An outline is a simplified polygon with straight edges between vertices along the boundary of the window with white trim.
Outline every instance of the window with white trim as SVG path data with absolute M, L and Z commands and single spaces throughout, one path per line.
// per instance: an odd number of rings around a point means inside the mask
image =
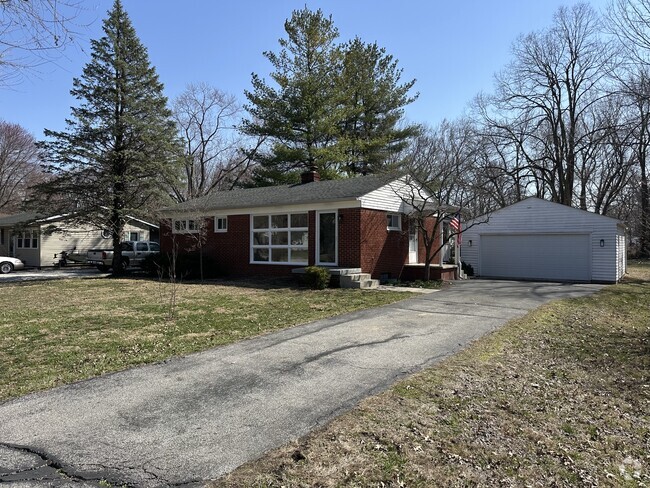
M 394 214 L 388 213 L 387 216 L 387 230 L 401 230 L 401 218 L 400 214 Z
M 217 232 L 227 232 L 227 217 L 225 216 L 215 216 L 214 219 L 214 231 Z
M 251 261 L 255 263 L 284 264 L 308 264 L 308 229 L 309 221 L 307 212 L 289 214 L 251 215 Z
M 172 229 L 173 233 L 195 233 L 199 232 L 200 225 L 196 220 L 192 219 L 174 219 Z
M 16 235 L 16 247 L 24 249 L 31 248 L 38 248 L 38 233 L 36 230 L 18 232 Z

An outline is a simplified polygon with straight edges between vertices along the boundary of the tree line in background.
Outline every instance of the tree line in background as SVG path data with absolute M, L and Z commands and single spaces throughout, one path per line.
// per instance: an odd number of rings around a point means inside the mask
M 420 184 L 424 184 L 440 205 L 463 207 L 468 217 L 480 215 L 531 195 L 625 220 L 644 255 L 650 255 L 650 208 L 646 157 L 650 140 L 650 0 L 614 0 L 605 14 L 599 15 L 586 3 L 558 9 L 548 29 L 520 36 L 513 44 L 512 61 L 497 74 L 493 91 L 476 96 L 465 117 L 428 127 L 406 123 L 403 109 L 418 96 L 412 92 L 415 80 L 402 82 L 398 62 L 376 43 L 368 44 L 357 38 L 342 43 L 332 18 L 306 8 L 295 11 L 285 24 L 286 37 L 279 40 L 280 50 L 264 52 L 273 69 L 268 81 L 254 73 L 245 108 L 238 104 L 235 97 L 207 84 L 192 84 L 167 109 L 161 85 L 118 0 L 104 25 L 108 40 L 93 41 L 93 57 L 72 89 L 80 101 L 65 132 L 47 132 L 49 139 L 40 146 L 49 165 L 49 183 L 37 190 L 53 189 L 46 202 L 73 202 L 88 209 L 90 188 L 102 187 L 93 205 L 109 206 L 117 216 L 131 211 L 137 215 L 167 201 L 181 201 L 236 187 L 297 182 L 302 171 L 317 170 L 323 178 L 341 178 L 397 170 L 409 172 Z M 98 85 L 103 68 L 124 74 L 114 83 Z M 121 21 L 125 38 L 111 33 Z M 128 189 L 139 197 L 131 201 L 122 193 Z M 0 167 L 9 164 L 0 147 Z M 155 104 L 145 101 L 153 89 Z M 22 200 L 24 188 L 12 194 Z M 33 151 L 25 160 L 35 161 Z

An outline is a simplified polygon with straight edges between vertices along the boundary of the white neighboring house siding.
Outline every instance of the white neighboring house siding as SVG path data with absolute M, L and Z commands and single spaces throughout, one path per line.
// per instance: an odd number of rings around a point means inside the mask
M 555 233 L 578 234 L 589 234 L 591 245 L 591 281 L 614 282 L 622 277 L 619 253 L 625 253 L 625 245 L 621 246 L 618 237 L 619 220 L 595 214 L 534 198 L 530 198 L 494 212 L 489 217 L 489 221 L 464 230 L 461 259 L 473 266 L 476 275 L 481 275 L 480 250 L 480 234 L 551 234 Z M 604 239 L 604 247 L 600 247 L 600 239 Z M 467 227 L 473 222 L 466 222 Z M 468 245 L 471 239 L 472 246 Z
M 30 265 L 41 266 L 50 266 L 55 265 L 58 261 L 53 258 L 55 254 L 59 255 L 63 250 L 68 251 L 75 250 L 75 252 L 83 254 L 89 250 L 95 248 L 99 248 L 108 249 L 112 247 L 112 239 L 107 239 L 102 237 L 102 230 L 91 226 L 86 226 L 68 227 L 62 226 L 63 232 L 56 232 L 49 234 L 43 233 L 48 225 L 41 226 L 40 243 L 40 264 L 30 263 Z M 127 222 L 124 228 L 125 241 L 131 232 L 138 232 L 140 240 L 149 240 L 150 236 L 149 228 L 139 227 Z

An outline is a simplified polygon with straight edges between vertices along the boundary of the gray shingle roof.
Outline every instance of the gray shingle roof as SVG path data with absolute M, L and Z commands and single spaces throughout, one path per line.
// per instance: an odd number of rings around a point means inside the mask
M 180 212 L 196 210 L 211 210 L 260 207 L 270 206 L 317 203 L 355 199 L 373 191 L 397 179 L 397 175 L 384 175 L 380 176 L 371 175 L 355 177 L 347 179 L 320 181 L 303 184 L 287 185 L 244 189 L 216 192 L 212 194 L 162 209 L 166 212 Z
M 42 217 L 35 213 L 19 213 L 21 214 L 8 215 L 0 217 L 0 226 L 12 226 L 34 221 Z

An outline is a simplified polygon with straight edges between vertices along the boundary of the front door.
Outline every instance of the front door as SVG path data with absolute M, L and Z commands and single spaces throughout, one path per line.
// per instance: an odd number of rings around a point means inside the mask
M 418 232 L 416 223 L 413 219 L 409 223 L 409 251 L 408 260 L 409 264 L 413 264 L 418 263 Z
M 338 253 L 338 238 L 337 215 L 337 211 L 323 211 L 317 213 L 317 242 L 316 257 L 317 265 L 325 265 L 333 266 L 337 265 Z

